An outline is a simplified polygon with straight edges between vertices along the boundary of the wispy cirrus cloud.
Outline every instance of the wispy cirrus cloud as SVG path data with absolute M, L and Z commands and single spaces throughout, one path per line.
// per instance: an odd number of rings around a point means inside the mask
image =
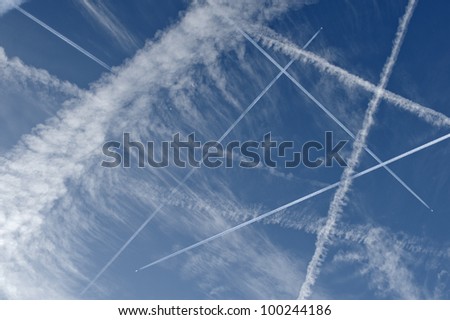
M 363 224 L 353 224 L 348 221 L 338 223 L 333 238 L 333 242 L 330 248 L 331 253 L 325 271 L 327 280 L 318 281 L 313 294 L 313 298 L 325 298 L 329 281 L 329 277 L 338 279 L 343 276 L 342 271 L 342 266 L 351 267 L 351 277 L 369 284 L 369 289 L 373 291 L 376 296 L 382 299 L 393 297 L 400 299 L 422 299 L 426 298 L 441 299 L 446 297 L 446 285 L 444 281 L 446 266 L 450 260 L 450 251 L 442 248 L 439 243 L 430 241 L 429 239 L 393 230 L 388 227 L 368 222 Z M 313 208 L 307 207 L 300 209 L 294 209 L 266 220 L 266 223 L 275 224 L 285 228 L 299 230 L 315 235 L 319 234 L 325 223 L 325 217 L 319 219 Z M 429 288 L 419 280 L 423 274 L 417 274 L 417 270 L 427 273 L 430 278 L 436 277 L 436 285 Z
M 257 12 L 256 19 L 266 19 L 287 10 L 290 6 L 283 2 L 274 3 L 273 6 L 262 7 L 263 11 L 255 5 L 247 2 L 240 4 L 231 3 L 224 1 L 210 1 L 206 7 L 198 7 L 200 12 L 198 17 L 199 21 L 186 20 L 183 24 L 190 32 L 199 32 L 204 33 L 206 30 L 196 30 L 201 25 L 210 22 L 208 17 L 213 13 L 212 19 L 219 24 L 226 27 L 222 31 L 214 30 L 219 34 L 226 33 L 227 40 L 232 42 L 225 45 L 219 36 L 221 46 L 219 50 L 229 52 L 231 47 L 237 44 L 238 40 L 231 38 L 235 36 L 236 31 L 233 26 L 228 25 L 226 18 L 230 15 L 239 19 L 255 19 L 254 13 Z M 230 86 L 235 84 L 239 79 L 232 79 L 228 82 L 223 70 L 214 58 L 214 61 L 207 61 L 207 71 L 215 87 L 230 104 L 238 108 L 242 108 L 243 103 L 238 103 L 237 96 L 229 94 Z M 164 205 L 158 205 L 147 218 L 118 250 L 112 257 L 100 270 L 87 285 L 83 290 L 82 295 L 90 289 L 90 288 L 127 248 L 150 222 L 158 214 L 162 211 Z M 178 90 L 174 98 L 175 102 L 183 105 L 183 110 L 187 107 L 193 107 L 189 110 L 195 110 L 185 114 L 187 120 L 189 116 L 192 123 L 196 123 L 197 131 L 202 131 L 212 125 L 210 120 L 206 122 L 205 128 L 201 128 L 204 114 L 197 114 L 190 97 L 182 95 L 183 90 Z M 182 182 L 173 187 L 167 194 L 171 198 L 190 177 L 195 171 L 191 171 L 179 180 Z M 231 130 L 239 122 L 240 118 L 237 118 L 228 130 Z M 246 9 L 244 15 L 239 14 L 236 12 L 242 10 L 242 4 Z M 212 94 L 203 93 L 202 99 L 206 99 Z M 218 140 L 222 140 L 230 131 L 226 131 Z M 299 2 L 294 6 L 300 6 L 308 2 Z M 193 121 L 192 116 L 197 115 L 200 117 Z M 245 116 L 245 111 L 241 115 L 241 117 Z M 188 13 L 185 19 L 190 18 Z M 253 106 L 251 105 L 247 107 L 248 110 Z
M 135 140 L 164 140 L 175 132 L 189 133 L 195 130 L 203 137 L 217 139 L 273 77 L 273 68 L 253 57 L 228 25 L 222 23 L 221 16 L 228 15 L 243 23 L 263 24 L 292 7 L 289 1 L 273 1 L 274 7 L 249 1 L 237 2 L 211 1 L 193 3 L 176 24 L 158 35 L 113 74 L 105 75 L 87 90 L 80 92 L 69 83 L 64 83 L 42 71 L 35 77 L 33 69 L 5 56 L 6 65 L 18 67 L 9 73 L 10 82 L 18 75 L 17 89 L 31 82 L 42 89 L 66 92 L 68 101 L 58 104 L 60 111 L 46 122 L 38 126 L 0 160 L 0 233 L 0 296 L 6 298 L 77 298 L 82 290 L 156 207 L 163 204 L 164 208 L 151 227 L 140 234 L 139 244 L 126 251 L 132 256 L 131 267 L 120 256 L 89 291 L 89 298 L 117 297 L 127 291 L 120 284 L 134 286 L 137 282 L 129 281 L 139 259 L 150 260 L 250 219 L 267 208 L 257 203 L 246 203 L 227 172 L 200 170 L 181 192 L 168 197 L 170 190 L 185 176 L 186 170 L 107 170 L 99 167 L 101 144 L 106 140 L 119 138 L 123 131 L 131 132 Z M 162 283 L 163 288 L 173 288 L 173 295 L 179 294 L 185 280 L 194 292 L 197 285 L 207 298 L 291 298 L 296 296 L 307 264 L 301 258 L 304 252 L 286 248 L 265 234 L 267 225 L 250 227 L 159 266 L 165 271 L 170 270 L 173 283 Z M 419 297 L 415 276 L 407 264 L 411 253 L 448 258 L 448 253 L 409 235 L 404 237 L 389 230 L 367 225 L 338 224 L 336 244 L 346 240 L 364 249 L 342 257 L 343 260 L 367 264 L 368 268 L 358 267 L 370 279 L 372 288 L 383 297 Z M 325 221 L 312 215 L 306 216 L 299 214 L 288 220 L 273 219 L 268 222 L 314 234 L 319 232 Z M 162 271 L 157 268 L 138 276 L 137 281 L 147 286 L 143 292 L 128 290 L 133 299 L 157 290 L 146 285 Z M 445 290 L 446 270 L 439 273 L 439 285 L 434 293 L 440 297 Z M 323 287 L 318 285 L 314 296 L 320 296 Z M 258 171 L 279 176 L 285 172 Z M 389 254 L 384 256 L 381 247 L 386 247 Z M 403 281 L 406 285 L 404 289 L 396 287 Z
M 367 249 L 368 269 L 370 273 L 371 283 L 382 296 L 395 296 L 401 299 L 418 299 L 423 298 L 420 294 L 421 291 L 414 279 L 414 275 L 408 267 L 408 260 L 409 264 L 413 260 L 412 255 L 408 255 L 401 247 L 396 245 L 394 239 L 380 229 L 373 229 L 365 239 L 365 244 Z
M 0 46 L 0 79 L 3 81 L 9 81 L 14 82 L 18 85 L 24 86 L 28 83 L 34 83 L 42 86 L 43 89 L 55 89 L 64 93 L 75 96 L 80 95 L 82 91 L 74 84 L 67 81 L 63 81 L 50 74 L 45 70 L 32 67 L 25 64 L 18 58 L 11 58 L 7 56 L 5 50 Z
M 162 178 L 167 187 L 155 192 L 152 197 L 131 190 L 123 195 L 128 201 L 115 203 L 108 195 L 118 176 L 126 173 L 107 173 L 98 164 L 101 145 L 107 138 L 129 130 L 140 136 L 152 135 L 156 139 L 175 131 L 195 130 L 206 136 L 216 136 L 225 121 L 231 124 L 234 113 L 245 105 L 241 99 L 259 88 L 258 80 L 243 94 L 239 85 L 239 77 L 225 73 L 227 66 L 220 65 L 224 54 L 242 49 L 242 42 L 235 39 L 235 29 L 223 22 L 219 15 L 227 12 L 243 20 L 256 19 L 261 22 L 282 12 L 290 6 L 285 1 L 263 8 L 250 1 L 241 4 L 224 2 L 194 3 L 178 22 L 162 33 L 112 74 L 107 74 L 77 97 L 66 102 L 56 115 L 33 129 L 32 133 L 24 136 L 19 143 L 1 158 L 0 183 L 2 210 L 0 214 L 1 232 L 1 296 L 9 298 L 56 298 L 77 296 L 81 286 L 88 282 L 84 271 L 96 269 L 98 261 L 93 263 L 84 257 L 91 255 L 90 246 L 94 241 L 108 242 L 110 232 L 100 220 L 128 227 L 161 202 L 161 193 L 166 194 L 171 184 L 170 178 L 164 174 L 150 175 L 151 179 L 143 181 L 140 173 L 138 181 L 159 186 Z M 126 205 L 138 197 L 144 206 L 140 216 L 132 216 L 135 211 L 128 212 Z M 205 104 L 227 106 L 222 108 L 202 108 L 197 102 L 203 100 Z M 214 220 L 209 222 L 209 229 L 223 225 L 222 221 Z M 252 66 L 257 70 L 265 67 L 256 63 Z M 244 72 L 241 76 L 255 77 Z M 247 65 L 246 72 L 254 72 Z M 226 95 L 225 90 L 235 93 Z M 104 282 L 100 287 L 107 288 Z
M 82 7 L 83 11 L 89 15 L 93 20 L 111 35 L 121 46 L 123 48 L 129 51 L 134 51 L 140 47 L 140 43 L 127 29 L 119 20 L 116 16 L 108 7 L 107 3 L 102 0 L 77 0 L 76 2 Z

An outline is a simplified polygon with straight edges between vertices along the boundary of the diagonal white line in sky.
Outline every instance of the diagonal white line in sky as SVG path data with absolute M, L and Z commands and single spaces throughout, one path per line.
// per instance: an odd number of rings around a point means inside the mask
M 270 55 L 249 36 L 246 32 L 239 28 L 240 33 L 251 43 L 270 61 L 294 83 L 300 90 L 322 110 L 351 137 L 355 141 L 356 136 L 332 113 L 321 103 L 305 88 L 288 72 L 281 67 Z M 428 204 L 415 192 L 396 174 L 388 167 L 386 166 L 383 168 L 392 176 L 410 193 L 421 203 L 428 209 L 432 211 Z M 364 149 L 369 155 L 379 163 L 381 163 L 381 159 L 372 152 L 369 148 L 365 146 Z
M 279 207 L 247 221 L 233 227 L 182 249 L 141 267 L 135 271 L 138 272 L 160 263 L 174 257 L 198 247 L 245 227 L 268 217 L 305 201 L 337 187 L 341 184 L 341 180 L 332 184 L 318 190 Z M 409 156 L 446 140 L 450 138 L 450 133 L 447 134 L 422 145 L 401 154 L 386 161 L 380 163 L 365 170 L 348 177 L 352 180 L 366 175 L 381 168 L 398 161 Z
M 390 54 L 385 63 L 382 70 L 379 83 L 375 92 L 368 105 L 361 128 L 357 135 L 349 161 L 349 166 L 346 167 L 341 177 L 341 182 L 330 204 L 325 225 L 321 229 L 317 236 L 314 253 L 308 265 L 305 280 L 301 286 L 298 297 L 298 299 L 303 300 L 307 299 L 312 293 L 312 288 L 315 284 L 320 273 L 327 252 L 326 248 L 330 241 L 330 237 L 335 230 L 337 221 L 341 214 L 343 209 L 346 204 L 345 200 L 352 184 L 352 180 L 348 179 L 354 174 L 356 168 L 360 161 L 365 143 L 372 127 L 375 123 L 374 117 L 380 105 L 382 92 L 384 91 L 388 83 L 406 35 L 410 21 L 413 15 L 418 0 L 409 0 L 407 5 L 405 14 L 400 20 L 399 24 Z
M 376 85 L 348 71 L 329 62 L 323 58 L 309 51 L 301 49 L 289 41 L 284 39 L 280 40 L 277 34 L 268 28 L 267 32 L 274 33 L 269 36 L 265 35 L 260 36 L 266 45 L 275 47 L 278 50 L 285 53 L 291 57 L 297 57 L 298 59 L 315 66 L 323 73 L 331 75 L 344 84 L 349 87 L 359 87 L 373 94 L 378 90 Z M 411 113 L 434 126 L 447 128 L 450 127 L 450 119 L 447 115 L 408 99 L 385 89 L 381 91 L 382 99 L 395 106 Z
M 222 142 L 223 140 L 234 128 L 244 117 L 253 107 L 267 92 L 292 64 L 296 60 L 295 58 L 290 60 L 288 64 L 283 68 L 280 71 L 276 76 L 263 90 L 246 109 L 225 132 L 218 141 L 218 142 Z M 304 46 L 304 49 L 308 47 L 311 42 L 315 39 L 323 28 L 321 27 L 311 38 Z
M 15 6 L 15 9 L 33 21 L 65 42 L 101 66 L 107 70 L 111 72 L 113 72 L 112 71 L 111 67 L 95 56 L 83 48 L 66 37 L 51 27 L 25 10 L 18 6 Z
M 87 291 L 112 264 L 149 223 L 161 210 L 164 206 L 164 204 L 160 204 L 131 236 L 113 256 L 102 268 L 81 292 L 83 296 Z M 263 90 L 241 114 L 230 126 L 220 138 L 217 142 L 222 142 L 226 137 L 244 117 L 256 104 L 263 96 L 275 83 L 287 69 L 291 66 L 295 59 L 292 59 Z M 186 182 L 193 174 L 196 170 L 196 168 L 192 168 L 184 178 L 178 182 L 178 184 L 169 192 L 168 197 L 173 196 Z M 316 38 L 322 29 L 321 27 L 302 48 L 306 49 L 312 41 Z

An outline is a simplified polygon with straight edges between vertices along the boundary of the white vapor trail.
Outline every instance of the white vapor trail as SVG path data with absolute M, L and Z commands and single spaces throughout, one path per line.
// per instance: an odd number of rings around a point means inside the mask
M 244 117 L 253 107 L 267 92 L 273 85 L 287 70 L 295 61 L 297 59 L 293 59 L 289 61 L 289 62 L 285 67 L 281 69 L 279 73 L 276 76 L 263 90 L 253 101 L 241 114 L 235 121 L 225 132 L 218 141 L 219 143 L 223 141 L 226 137 Z M 322 29 L 322 26 L 310 39 L 304 46 L 303 48 L 307 48 L 312 41 L 316 38 Z
M 264 29 L 267 35 L 257 35 L 255 32 L 255 36 L 260 38 L 265 45 L 274 49 L 282 52 L 290 56 L 299 58 L 305 62 L 313 64 L 323 72 L 337 77 L 339 81 L 351 87 L 358 86 L 374 94 L 379 90 L 377 86 L 359 76 L 353 74 L 344 69 L 332 64 L 323 58 L 313 53 L 299 47 L 288 40 L 283 38 L 276 33 L 268 29 Z M 381 90 L 381 98 L 394 105 L 417 116 L 427 122 L 435 126 L 442 127 L 450 127 L 450 118 L 446 115 L 424 106 L 385 89 Z
M 164 206 L 164 204 L 160 204 L 151 214 L 113 256 L 103 267 L 82 291 L 80 295 L 84 295 L 87 291 L 112 264 L 149 223 L 161 210 Z M 219 143 L 223 141 L 228 135 L 244 117 L 256 104 L 281 76 L 284 73 L 280 71 L 277 75 L 248 106 L 230 126 L 218 140 Z M 195 173 L 195 168 L 192 168 L 182 180 L 178 181 L 177 185 L 175 185 L 166 197 L 171 198 L 186 182 Z M 323 28 L 320 28 L 303 47 L 307 48 L 310 44 L 318 35 Z M 287 70 L 291 64 L 296 60 L 294 58 L 285 66 L 284 70 Z
M 55 89 L 68 95 L 69 96 L 80 96 L 83 91 L 76 85 L 67 81 L 63 81 L 52 75 L 45 70 L 29 66 L 19 59 L 17 58 L 11 58 L 7 56 L 3 47 L 0 47 L 0 79 L 4 80 L 5 79 L 22 83 L 29 81 Z
M 330 241 L 330 235 L 333 233 L 336 223 L 346 204 L 346 196 L 352 184 L 352 176 L 356 167 L 358 166 L 370 130 L 374 124 L 374 116 L 380 104 L 382 93 L 388 82 L 399 53 L 402 44 L 411 18 L 413 14 L 417 1 L 415 0 L 409 0 L 406 11 L 399 24 L 391 53 L 383 68 L 380 79 L 380 82 L 374 95 L 370 102 L 366 112 L 361 130 L 359 131 L 353 146 L 353 150 L 347 165 L 341 177 L 341 182 L 334 196 L 329 208 L 327 220 L 323 228 L 319 231 L 316 242 L 316 248 L 312 258 L 308 265 L 305 280 L 301 287 L 299 294 L 298 299 L 307 299 L 311 293 L 311 288 L 315 283 L 326 255 L 326 247 Z
M 325 192 L 335 188 L 341 185 L 341 181 L 336 182 L 309 194 L 295 200 L 277 208 L 224 231 L 184 248 L 148 264 L 143 266 L 136 270 L 136 273 L 167 260 L 217 239 L 254 223 L 262 220 L 293 206 L 315 197 Z M 385 166 L 396 162 L 411 155 L 444 141 L 450 138 L 450 133 L 447 134 L 422 145 L 410 150 L 390 159 L 351 176 L 348 178 L 351 180 L 364 176 Z
M 25 10 L 18 6 L 15 6 L 15 9 L 30 19 L 38 24 L 42 27 L 50 32 L 65 42 L 70 45 L 83 54 L 107 70 L 111 72 L 112 72 L 112 68 L 89 52 L 60 33 L 54 29 L 49 26 L 45 23 L 34 16 Z
M 332 113 L 319 101 L 305 88 L 289 73 L 280 66 L 275 60 L 244 31 L 241 29 L 239 29 L 240 33 L 250 42 L 270 61 L 293 82 L 297 87 L 325 113 L 342 129 L 354 140 L 356 139 L 356 136 Z M 416 193 L 394 172 L 388 167 L 385 167 L 385 170 L 392 176 L 409 192 L 420 202 L 428 209 L 432 212 L 434 212 L 425 201 Z M 381 159 L 370 149 L 366 146 L 363 146 L 364 150 L 374 159 L 379 163 L 381 163 Z

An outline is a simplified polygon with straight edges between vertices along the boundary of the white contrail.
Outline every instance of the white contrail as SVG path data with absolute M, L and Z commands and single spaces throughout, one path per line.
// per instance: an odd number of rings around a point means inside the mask
M 337 124 L 351 137 L 355 140 L 356 136 L 332 113 L 320 102 L 305 88 L 289 73 L 285 70 L 253 39 L 244 31 L 238 28 L 241 34 L 250 42 L 270 61 L 282 72 L 312 101 L 324 112 Z M 409 192 L 420 202 L 428 209 L 433 212 L 433 211 L 425 201 L 416 193 L 397 175 L 389 168 L 385 166 L 385 170 L 390 174 Z M 367 147 L 363 146 L 364 150 L 374 159 L 375 159 L 379 164 L 382 160 Z
M 112 72 L 112 68 L 105 63 L 104 62 L 93 55 L 57 31 L 49 26 L 45 23 L 34 16 L 20 7 L 19 6 L 15 6 L 15 7 L 18 11 L 50 32 L 76 49 L 77 50 L 88 57 L 107 70 L 111 72 Z
M 376 93 L 378 87 L 370 82 L 345 70 L 310 52 L 302 49 L 285 39 L 280 39 L 280 36 L 272 31 L 268 31 L 269 35 L 265 35 L 259 36 L 265 45 L 289 55 L 292 57 L 296 57 L 304 61 L 312 64 L 319 68 L 322 72 L 336 76 L 340 81 L 349 86 L 358 86 L 372 93 Z M 450 118 L 441 113 L 405 98 L 388 90 L 382 90 L 381 98 L 394 105 L 417 116 L 427 122 L 435 126 L 444 127 L 450 127 Z
M 81 292 L 83 296 L 87 291 L 98 279 L 112 264 L 149 223 L 161 210 L 164 206 L 164 204 L 160 204 L 151 214 L 113 256 L 102 268 Z M 256 104 L 281 76 L 284 72 L 280 71 L 277 75 L 263 90 L 241 114 L 230 126 L 220 138 L 218 142 L 222 142 L 226 137 L 236 126 L 243 118 Z M 172 189 L 167 196 L 169 198 L 173 196 L 186 182 L 192 176 L 196 168 L 192 168 L 184 178 L 178 182 L 176 186 L 172 188 Z M 322 29 L 321 27 L 304 46 L 306 49 L 314 39 L 315 39 Z M 283 69 L 285 72 L 295 60 L 293 58 Z
M 388 82 L 399 53 L 405 35 L 416 4 L 416 0 L 409 0 L 405 13 L 400 22 L 393 45 L 392 51 L 383 68 L 380 79 L 379 85 L 373 97 L 370 101 L 364 119 L 362 127 L 358 134 L 353 146 L 353 150 L 347 165 L 341 177 L 341 182 L 334 196 L 329 208 L 327 220 L 324 227 L 319 232 L 317 238 L 315 251 L 311 260 L 308 265 L 305 280 L 301 287 L 298 298 L 303 300 L 309 297 L 311 293 L 311 289 L 315 282 L 320 272 L 321 266 L 326 255 L 326 247 L 329 243 L 331 234 L 333 233 L 336 223 L 346 204 L 346 198 L 352 184 L 352 176 L 356 167 L 358 166 L 368 134 L 374 123 L 374 116 L 380 104 L 382 91 L 384 90 Z
M 217 239 L 242 228 L 266 218 L 293 206 L 315 197 L 327 191 L 337 187 L 341 184 L 341 180 L 332 184 L 307 195 L 286 204 L 247 221 L 196 243 L 175 252 L 148 264 L 136 270 L 138 272 L 167 260 Z M 413 154 L 437 144 L 450 138 L 450 133 L 422 145 L 383 162 L 351 176 L 349 179 L 353 180 L 366 175 L 383 167 L 398 161 Z
M 279 73 L 276 76 L 264 89 L 254 100 L 241 114 L 235 121 L 225 132 L 218 141 L 219 143 L 223 141 L 226 137 L 244 117 L 253 107 L 265 94 L 282 75 L 283 75 L 296 59 L 294 57 L 285 67 L 281 69 Z M 311 38 L 303 47 L 304 49 L 308 47 L 311 42 L 316 38 L 323 28 L 321 27 Z

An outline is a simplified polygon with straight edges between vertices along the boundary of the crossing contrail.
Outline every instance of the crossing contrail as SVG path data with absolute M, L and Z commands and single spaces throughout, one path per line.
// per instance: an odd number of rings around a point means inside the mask
M 325 192 L 333 189 L 337 187 L 341 184 L 341 180 L 295 200 L 277 208 L 224 231 L 184 248 L 148 264 L 136 270 L 138 272 L 143 270 L 179 255 L 217 239 L 252 224 L 262 220 L 277 213 L 315 197 Z M 414 154 L 446 140 L 450 138 L 450 133 L 445 135 L 431 141 L 392 158 L 353 175 L 349 179 L 353 180 L 366 175 L 370 173 Z
M 111 72 L 112 72 L 112 68 L 105 63 L 103 61 L 96 57 L 92 54 L 57 31 L 49 26 L 45 23 L 34 16 L 25 10 L 18 6 L 14 6 L 18 11 L 50 32 L 65 42 L 70 45 L 83 54 L 107 70 Z
M 317 235 L 316 246 L 315 251 L 311 260 L 308 265 L 305 280 L 300 289 L 298 299 L 304 300 L 308 298 L 312 292 L 311 288 L 315 283 L 320 273 L 323 262 L 326 256 L 326 248 L 330 241 L 330 237 L 336 226 L 337 221 L 342 213 L 343 209 L 346 205 L 346 198 L 352 184 L 352 179 L 350 179 L 359 163 L 369 133 L 375 122 L 374 116 L 377 111 L 381 101 L 381 96 L 382 92 L 386 87 L 392 73 L 393 68 L 397 60 L 410 21 L 417 3 L 416 0 L 409 0 L 406 11 L 400 22 L 390 55 L 385 64 L 382 71 L 379 84 L 375 93 L 369 103 L 364 119 L 362 127 L 355 140 L 352 153 L 348 161 L 348 165 L 345 169 L 342 175 L 340 184 L 330 204 L 326 222 L 324 226 Z
M 245 110 L 241 114 L 235 121 L 225 132 L 220 138 L 218 141 L 219 143 L 223 141 L 226 137 L 244 117 L 254 106 L 267 92 L 279 78 L 283 75 L 296 59 L 295 58 L 290 60 L 288 64 L 283 68 L 281 70 L 276 76 L 263 90 Z M 304 49 L 308 47 L 312 41 L 316 38 L 323 28 L 321 27 L 310 39 L 303 47 Z
M 276 61 L 243 30 L 239 29 L 242 35 L 250 42 L 270 61 L 294 83 L 298 88 L 338 125 L 354 140 L 356 139 L 356 136 L 332 113 L 320 102 L 305 88 L 289 73 L 280 66 Z M 430 211 L 433 211 L 425 201 L 415 192 L 396 174 L 389 167 L 385 167 L 385 170 L 392 176 L 411 194 Z M 374 159 L 379 163 L 381 162 L 381 159 L 368 148 L 369 147 L 363 146 L 364 150 Z
M 368 81 L 337 66 L 332 64 L 323 58 L 313 53 L 298 47 L 294 44 L 286 39 L 280 39 L 280 35 L 266 29 L 268 35 L 259 36 L 265 45 L 274 49 L 282 52 L 294 58 L 296 57 L 315 66 L 324 73 L 336 76 L 339 81 L 351 87 L 356 86 L 360 87 L 369 92 L 376 93 L 377 86 Z M 394 105 L 417 116 L 432 125 L 440 127 L 450 127 L 450 118 L 444 114 L 403 97 L 386 89 L 381 92 L 381 98 Z
M 132 235 L 113 256 L 102 268 L 81 292 L 83 296 L 87 291 L 98 279 L 112 264 L 149 223 L 161 210 L 164 206 L 164 204 L 160 204 Z M 222 142 L 226 137 L 256 104 L 281 76 L 284 72 L 280 71 L 277 75 L 250 104 L 230 126 L 220 138 L 218 142 Z M 171 197 L 177 192 L 179 188 L 185 184 L 188 179 L 192 176 L 195 171 L 195 167 L 188 172 L 188 173 L 169 193 L 167 197 Z M 318 35 L 322 29 L 321 27 L 302 48 L 306 49 L 310 44 Z M 296 59 L 292 59 L 283 69 L 285 72 Z

